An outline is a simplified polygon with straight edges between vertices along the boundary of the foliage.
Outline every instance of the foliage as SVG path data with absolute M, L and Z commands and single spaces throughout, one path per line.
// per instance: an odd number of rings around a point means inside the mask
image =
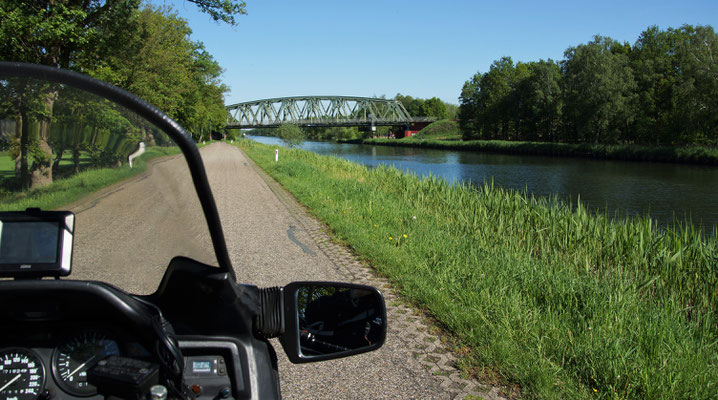
M 621 131 L 627 131 L 627 127 L 631 124 L 634 113 L 632 109 L 635 84 L 627 56 L 612 50 L 617 43 L 607 38 L 596 36 L 594 40 L 588 44 L 570 48 L 565 53 L 566 59 L 563 64 L 564 72 L 564 84 L 565 114 L 568 122 L 564 137 L 564 141 L 575 142 L 616 143 Z
M 163 110 L 193 133 L 197 141 L 209 137 L 211 132 L 222 130 L 226 116 L 223 95 L 227 88 L 220 80 L 222 69 L 200 43 L 192 42 L 189 37 L 191 32 L 186 22 L 167 8 L 155 8 L 150 5 L 140 11 L 139 0 L 69 2 L 43 1 L 29 3 L 17 0 L 0 2 L 0 59 L 44 64 L 77 70 L 127 89 Z M 18 156 L 17 175 L 22 188 L 35 187 L 52 183 L 54 169 L 66 150 L 87 150 L 88 140 L 93 142 L 102 135 L 113 137 L 115 150 L 92 153 L 95 161 L 109 165 L 122 158 L 127 148 L 135 146 L 138 140 L 155 143 L 150 128 L 145 127 L 141 135 L 134 132 L 132 140 L 123 142 L 120 137 L 129 133 L 120 129 L 124 124 L 115 125 L 115 129 L 102 127 L 92 120 L 95 131 L 88 137 L 89 126 L 81 121 L 86 112 L 72 115 L 77 121 L 63 121 L 63 115 L 53 118 L 60 108 L 54 103 L 63 101 L 56 86 L 46 85 L 40 88 L 11 88 L 4 82 L 2 91 L 14 90 L 20 95 L 12 97 L 3 96 L 3 100 L 25 99 L 12 111 L 5 101 L 1 111 L 4 119 L 14 120 L 22 127 L 15 137 L 5 141 Z M 235 24 L 234 16 L 244 14 L 244 2 L 232 0 L 192 0 L 202 11 L 210 13 L 214 19 Z M 84 135 L 84 139 L 69 137 L 76 134 Z
M 290 147 L 295 147 L 301 145 L 305 139 L 306 135 L 302 129 L 298 126 L 294 124 L 282 124 L 276 129 L 275 136 L 283 140 L 286 146 Z
M 325 140 L 345 140 L 360 139 L 368 136 L 369 132 L 365 130 L 363 131 L 356 127 L 305 127 L 303 129 L 306 134 L 308 139 L 316 140 L 320 141 Z
M 196 4 L 202 12 L 209 14 L 214 21 L 221 21 L 233 25 L 237 25 L 235 16 L 246 14 L 246 3 L 242 0 L 188 0 L 191 2 Z
M 115 84 L 126 89 L 159 108 L 175 119 L 192 134 L 196 141 L 207 140 L 211 131 L 218 131 L 223 128 L 226 116 L 223 95 L 228 89 L 219 79 L 223 71 L 201 43 L 192 42 L 189 36 L 191 32 L 187 22 L 169 9 L 148 7 L 137 13 L 135 18 L 139 27 L 128 41 L 127 46 L 108 61 L 110 68 L 100 70 L 94 73 L 98 78 Z
M 396 285 L 405 296 L 429 310 L 446 329 L 455 334 L 465 353 L 459 365 L 469 373 L 485 371 L 520 384 L 526 398 L 569 399 L 712 399 L 718 397 L 718 359 L 716 317 L 718 313 L 718 272 L 715 268 L 716 235 L 708 239 L 687 225 L 661 231 L 649 219 L 612 220 L 606 216 L 589 214 L 579 203 L 571 207 L 552 199 L 534 198 L 487 184 L 478 187 L 449 183 L 435 178 L 422 179 L 388 167 L 369 168 L 339 159 L 296 150 L 276 164 L 264 145 L 242 140 L 241 148 L 331 227 L 336 234 Z M 388 239 L 402 236 L 402 242 Z
M 31 2 L 9 0 L 0 3 L 0 59 L 36 63 L 77 70 L 110 82 L 134 92 L 162 109 L 201 137 L 222 126 L 226 114 L 223 104 L 223 94 L 227 89 L 219 80 L 222 70 L 202 46 L 189 40 L 190 31 L 185 21 L 165 9 L 155 9 L 149 6 L 140 12 L 138 0 L 61 2 L 46 0 Z M 21 188 L 36 187 L 52 183 L 54 166 L 62 157 L 66 139 L 51 137 L 59 132 L 70 134 L 69 129 L 52 128 L 55 103 L 58 99 L 57 87 L 45 85 L 41 91 L 35 90 L 35 100 L 28 99 L 25 104 L 36 103 L 40 106 L 23 106 L 16 109 L 14 117 L 22 128 L 18 132 L 14 147 L 18 155 L 17 174 Z M 191 0 L 215 19 L 235 24 L 234 16 L 244 14 L 244 2 L 233 0 Z M 97 153 L 96 160 L 111 163 L 114 155 Z M 30 131 L 28 122 L 31 118 L 35 121 Z M 30 93 L 26 88 L 21 93 Z
M 457 117 L 465 140 L 486 139 L 586 143 L 663 145 L 718 145 L 718 55 L 718 37 L 711 26 L 683 26 L 678 29 L 661 30 L 654 26 L 645 30 L 633 46 L 596 35 L 593 41 L 566 49 L 565 59 L 557 63 L 551 60 L 516 64 L 508 57 L 495 61 L 487 73 L 477 73 L 464 83 Z
M 434 97 L 427 99 L 414 98 L 410 96 L 404 96 L 398 93 L 395 98 L 395 99 L 401 102 L 404 107 L 412 117 L 433 117 L 439 119 L 445 119 L 449 118 L 449 106 L 438 98 Z
M 133 27 L 130 22 L 133 11 L 139 6 L 139 0 L 127 0 L 109 1 L 93 0 L 82 2 L 42 0 L 29 2 L 20 0 L 7 0 L 0 3 L 0 58 L 4 60 L 20 61 L 83 70 L 99 62 L 121 46 L 127 34 Z

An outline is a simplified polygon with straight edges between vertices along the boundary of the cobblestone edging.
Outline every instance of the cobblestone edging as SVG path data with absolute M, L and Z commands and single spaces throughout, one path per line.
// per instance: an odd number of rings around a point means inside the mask
M 483 384 L 474 379 L 465 379 L 456 364 L 458 358 L 436 335 L 430 334 L 437 328 L 417 310 L 410 306 L 399 296 L 386 279 L 377 275 L 372 268 L 361 262 L 349 249 L 333 241 L 326 225 L 309 215 L 306 209 L 287 191 L 253 162 L 250 158 L 246 157 L 250 164 L 276 196 L 286 207 L 295 219 L 297 226 L 293 229 L 305 231 L 334 265 L 336 269 L 347 281 L 374 286 L 380 289 L 384 295 L 387 307 L 388 329 L 402 335 L 398 335 L 410 350 L 414 358 L 408 362 L 417 363 L 427 371 L 427 378 L 439 381 L 449 399 L 509 399 L 502 395 L 501 388 Z

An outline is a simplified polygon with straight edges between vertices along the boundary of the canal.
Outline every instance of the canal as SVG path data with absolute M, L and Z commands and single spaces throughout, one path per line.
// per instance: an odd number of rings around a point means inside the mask
M 383 164 L 425 176 L 430 174 L 451 181 L 466 181 L 477 184 L 493 180 L 496 186 L 522 191 L 538 196 L 555 196 L 575 203 L 578 197 L 589 209 L 606 212 L 610 215 L 620 217 L 640 215 L 648 215 L 662 225 L 669 225 L 675 218 L 681 220 L 690 219 L 694 224 L 711 230 L 718 222 L 718 168 L 710 166 L 550 157 L 494 154 L 460 151 L 454 151 L 307 141 L 300 147 L 319 154 L 336 156 L 372 167 Z M 281 144 L 277 138 L 250 136 L 255 140 L 267 144 Z

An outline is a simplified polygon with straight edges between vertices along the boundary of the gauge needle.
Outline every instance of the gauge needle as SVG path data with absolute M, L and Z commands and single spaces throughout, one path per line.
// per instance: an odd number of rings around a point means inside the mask
M 7 383 L 1 388 L 0 387 L 0 392 L 4 391 L 5 389 L 11 385 L 16 381 L 22 376 L 22 374 L 18 374 L 11 380 Z
M 94 359 L 95 359 L 95 356 L 92 356 L 92 357 L 83 363 L 74 370 L 68 375 L 66 379 L 68 379 L 74 375 L 76 373 L 82 369 L 90 362 Z

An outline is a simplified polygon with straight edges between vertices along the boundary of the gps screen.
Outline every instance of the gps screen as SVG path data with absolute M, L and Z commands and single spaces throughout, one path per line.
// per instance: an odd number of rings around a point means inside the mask
M 56 263 L 58 258 L 59 222 L 9 222 L 0 222 L 0 264 L 25 264 Z

